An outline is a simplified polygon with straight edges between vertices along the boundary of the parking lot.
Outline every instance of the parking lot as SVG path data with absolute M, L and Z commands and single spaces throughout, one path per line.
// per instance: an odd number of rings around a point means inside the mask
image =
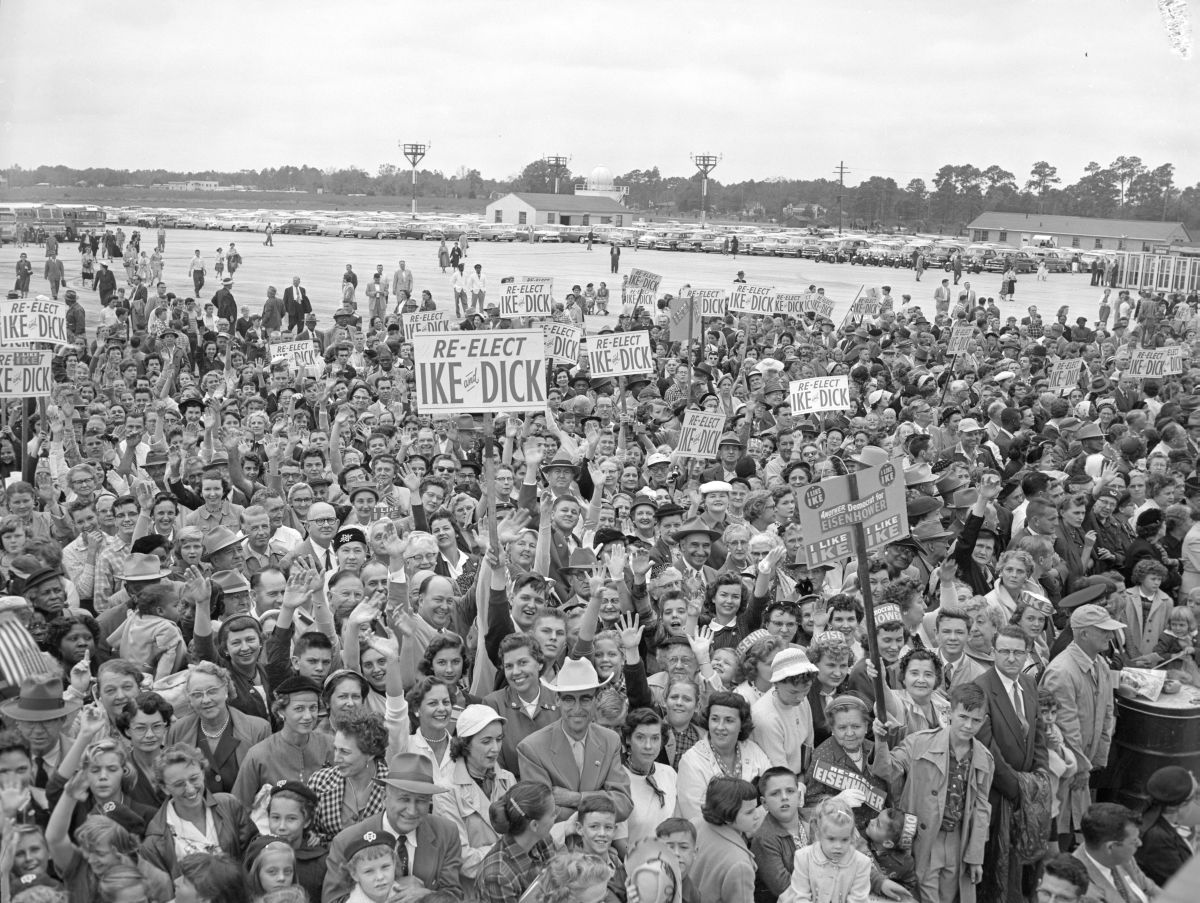
M 212 268 L 215 248 L 235 242 L 244 260 L 233 287 L 238 303 L 260 311 L 268 284 L 276 286 L 280 293 L 299 274 L 322 324 L 328 324 L 341 299 L 341 277 L 349 263 L 359 276 L 359 309 L 366 307 L 362 287 L 379 264 L 389 278 L 402 258 L 413 272 L 416 289 L 429 288 L 438 306 L 452 304 L 449 274 L 442 274 L 437 264 L 437 241 L 383 240 L 276 235 L 273 247 L 264 247 L 261 234 L 182 229 L 168 229 L 164 273 L 169 290 L 186 297 L 193 294 L 186 267 L 197 247 L 209 268 L 202 300 L 208 300 L 220 285 Z M 930 268 L 917 283 L 913 270 L 812 262 L 804 259 L 738 255 L 737 259 L 719 254 L 621 249 L 620 272 L 638 266 L 663 275 L 661 291 L 675 293 L 686 282 L 697 288 L 725 288 L 742 269 L 748 282 L 771 285 L 786 291 L 804 291 L 811 283 L 823 287 L 835 303 L 835 320 L 842 317 L 862 285 L 890 285 L 897 300 L 905 293 L 932 315 L 934 291 L 948 273 Z M 493 298 L 499 292 L 501 277 L 550 276 L 555 280 L 556 297 L 563 297 L 573 284 L 607 282 L 615 298 L 622 276 L 609 274 L 609 246 L 597 243 L 590 253 L 583 244 L 471 243 L 465 264 L 482 264 Z M 1087 274 L 1051 274 L 1044 283 L 1031 274 L 1019 278 L 1014 304 L 1000 306 L 1004 314 L 1020 315 L 1033 303 L 1050 319 L 1061 304 L 1070 306 L 1072 322 L 1077 315 L 1095 319 L 1101 290 L 1090 286 Z M 964 277 L 981 297 L 999 295 L 1000 274 L 985 273 Z M 45 292 L 49 286 L 42 277 L 43 247 L 24 248 L 34 265 L 33 292 Z M 73 245 L 61 245 L 70 285 L 79 289 L 79 257 Z M 0 266 L 11 281 L 19 251 L 10 243 L 0 248 Z M 97 295 L 85 291 L 80 298 L 86 310 L 99 310 Z M 142 230 L 144 250 L 154 248 L 154 230 Z M 127 237 L 133 228 L 124 226 Z

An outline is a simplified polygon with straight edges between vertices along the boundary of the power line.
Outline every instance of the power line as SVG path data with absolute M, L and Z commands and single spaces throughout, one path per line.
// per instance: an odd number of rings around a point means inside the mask
M 843 205 L 844 177 L 846 173 L 851 171 L 845 165 L 844 160 L 841 160 L 834 171 L 839 177 L 839 192 L 837 196 L 839 219 L 838 234 L 841 235 L 843 228 Z

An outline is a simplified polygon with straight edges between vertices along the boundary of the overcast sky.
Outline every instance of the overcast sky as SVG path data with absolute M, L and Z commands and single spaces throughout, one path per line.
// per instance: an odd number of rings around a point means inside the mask
M 1155 0 L 1019 0 L 941 4 L 926 0 L 869 0 L 865 2 L 613 0 L 583 3 L 386 0 L 216 0 L 107 6 L 77 0 L 0 0 L 5 62 L 0 67 L 0 163 L 231 170 L 306 163 L 320 167 L 404 165 L 397 141 L 429 142 L 425 166 L 451 173 L 464 164 L 501 179 L 547 153 L 568 154 L 576 174 L 604 162 L 616 173 L 657 165 L 665 175 L 691 173 L 690 151 L 723 154 L 714 177 L 726 182 L 752 178 L 829 176 L 843 158 L 854 182 L 873 174 L 928 181 L 942 163 L 1000 164 L 1024 182 L 1033 161 L 1047 159 L 1071 182 L 1090 159 L 1105 165 L 1121 154 L 1139 155 L 1149 165 L 1174 162 L 1178 187 L 1200 182 L 1194 119 L 1200 104 L 1200 60 L 1172 52 Z

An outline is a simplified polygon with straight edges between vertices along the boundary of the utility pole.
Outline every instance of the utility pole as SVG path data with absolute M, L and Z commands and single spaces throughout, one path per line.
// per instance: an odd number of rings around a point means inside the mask
M 722 158 L 718 155 L 706 154 L 691 154 L 692 161 L 702 176 L 701 223 L 702 228 L 706 227 L 707 186 L 708 176 Z
M 843 230 L 843 207 L 844 175 L 850 171 L 845 165 L 844 161 L 840 161 L 838 166 L 834 171 L 839 175 L 839 192 L 837 196 L 839 219 L 838 234 L 841 235 Z
M 415 220 L 417 211 L 416 190 L 416 167 L 425 155 L 429 144 L 402 143 L 402 150 L 411 167 L 412 191 L 412 198 L 411 217 Z
M 559 186 L 560 176 L 570 161 L 570 157 L 559 155 L 550 155 L 543 158 L 544 162 L 550 167 L 554 177 L 554 194 L 559 194 Z

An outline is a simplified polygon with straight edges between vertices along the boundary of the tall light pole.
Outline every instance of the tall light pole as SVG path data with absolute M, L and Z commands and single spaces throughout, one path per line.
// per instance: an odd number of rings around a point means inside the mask
M 707 188 L 708 176 L 722 158 L 718 155 L 706 154 L 691 154 L 691 160 L 702 175 L 701 222 L 702 229 L 706 224 Z
M 412 201 L 411 216 L 415 220 L 417 211 L 416 190 L 416 167 L 426 154 L 428 144 L 402 143 L 402 150 L 411 167 L 412 191 Z
M 559 188 L 560 176 L 570 161 L 570 157 L 559 155 L 549 155 L 543 158 L 544 162 L 549 166 L 554 176 L 554 194 L 559 193 Z

